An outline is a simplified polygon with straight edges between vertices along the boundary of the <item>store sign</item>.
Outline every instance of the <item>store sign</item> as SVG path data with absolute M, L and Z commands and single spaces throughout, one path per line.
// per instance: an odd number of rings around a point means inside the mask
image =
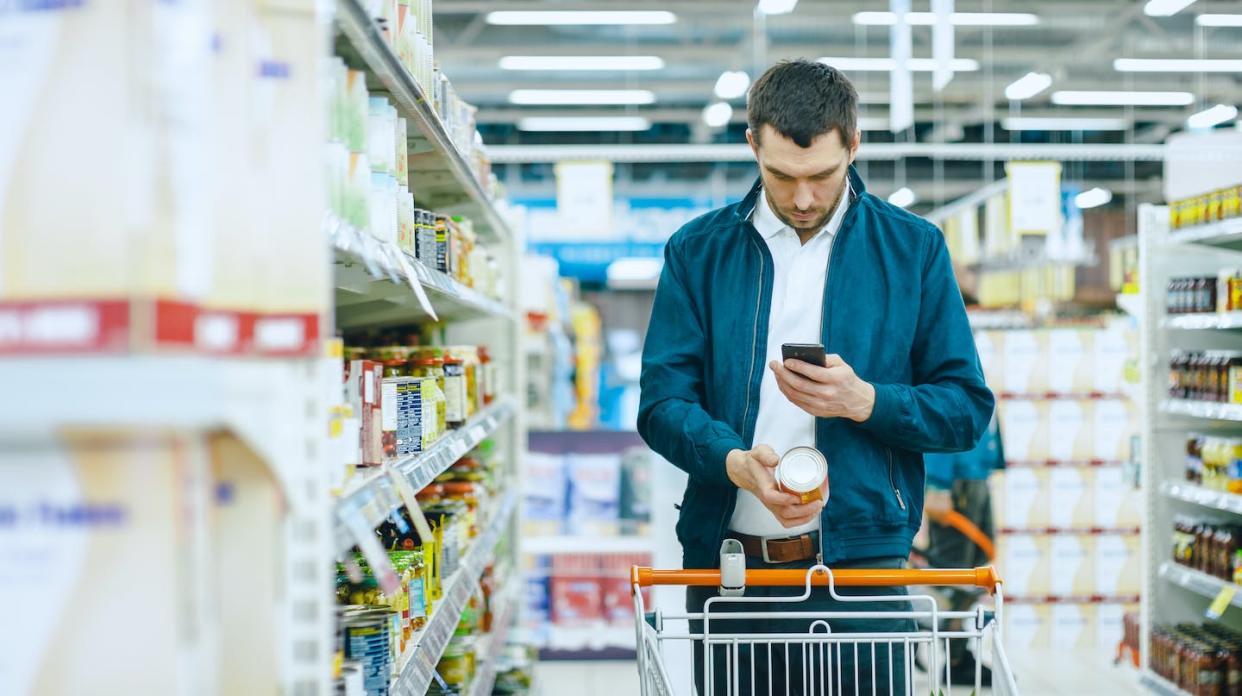
M 1014 235 L 1046 235 L 1056 233 L 1062 225 L 1060 163 L 1048 161 L 1011 162 L 1006 165 L 1009 187 L 1010 228 Z
M 594 239 L 610 237 L 613 233 L 612 216 L 612 188 L 613 166 L 610 161 L 566 161 L 555 164 L 557 187 L 557 204 L 562 235 L 584 239 Z

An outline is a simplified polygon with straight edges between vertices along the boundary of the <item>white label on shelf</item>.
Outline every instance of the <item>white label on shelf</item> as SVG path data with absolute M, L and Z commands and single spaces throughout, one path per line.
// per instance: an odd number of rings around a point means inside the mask
M 418 504 L 414 490 L 406 476 L 396 469 L 390 469 L 389 474 L 397 491 L 408 511 L 421 539 L 433 539 L 433 533 Z
M 205 313 L 196 318 L 194 328 L 194 342 L 197 347 L 210 351 L 220 351 L 231 350 L 237 345 L 239 336 L 239 321 L 236 315 L 221 313 Z
M 456 439 L 452 445 L 452 449 L 454 460 L 459 459 L 466 453 L 469 451 L 470 447 L 466 441 L 461 439 Z
M 481 442 L 487 438 L 488 432 L 482 425 L 475 425 L 470 430 L 471 437 L 476 443 Z
M 415 295 L 423 311 L 429 315 L 434 320 L 438 321 L 438 317 L 421 283 L 416 271 L 406 259 L 403 253 L 398 250 L 392 255 L 397 259 L 403 273 Z
M 254 331 L 254 342 L 259 348 L 271 350 L 292 350 L 300 347 L 303 342 L 303 325 L 301 321 L 295 318 L 281 318 L 269 317 L 256 320 Z

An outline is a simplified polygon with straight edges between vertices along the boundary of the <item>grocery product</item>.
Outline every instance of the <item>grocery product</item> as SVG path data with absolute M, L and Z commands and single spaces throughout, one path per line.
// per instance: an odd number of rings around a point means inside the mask
M 1168 389 L 1169 397 L 1214 402 L 1242 403 L 1242 352 L 1230 351 L 1174 351 L 1170 354 Z
M 1170 202 L 1169 206 L 1169 218 L 1170 228 L 1174 230 L 1207 224 L 1235 218 L 1242 214 L 1242 184 L 1222 188 L 1204 194 Z
M 446 425 L 450 428 L 458 428 L 465 424 L 467 416 L 467 389 L 464 359 L 458 356 L 446 355 L 444 359 L 446 406 Z
M 1180 514 L 1173 520 L 1172 545 L 1172 558 L 1174 562 L 1200 571 L 1227 581 L 1232 581 L 1239 568 L 1237 564 L 1242 556 L 1242 528 L 1232 525 L 1216 523 Z
M 800 446 L 791 449 L 782 456 L 774 474 L 778 485 L 781 489 L 799 496 L 803 504 L 823 498 L 826 492 L 821 492 L 821 486 L 827 478 L 827 463 L 822 453 L 813 447 Z
M 1184 471 L 1186 480 L 1212 489 L 1242 494 L 1242 439 L 1214 436 L 1192 435 L 1187 439 Z
M 1195 696 L 1236 696 L 1242 693 L 1242 635 L 1217 623 L 1191 624 L 1185 623 L 1174 626 L 1158 625 L 1151 628 L 1149 647 L 1151 670 Z

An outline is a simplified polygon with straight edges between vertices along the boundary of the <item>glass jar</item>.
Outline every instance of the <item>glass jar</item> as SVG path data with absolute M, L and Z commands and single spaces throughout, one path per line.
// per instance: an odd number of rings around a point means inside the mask
M 444 388 L 444 382 L 443 359 L 431 356 L 421 356 L 412 361 L 414 376 L 426 378 L 431 380 L 429 387 L 431 394 L 428 410 L 431 417 L 427 417 L 425 421 L 433 432 L 431 443 L 443 436 L 446 429 L 446 408 Z
M 446 426 L 452 430 L 463 426 L 467 417 L 467 392 L 465 362 L 461 357 L 447 353 L 444 358 L 446 409 Z

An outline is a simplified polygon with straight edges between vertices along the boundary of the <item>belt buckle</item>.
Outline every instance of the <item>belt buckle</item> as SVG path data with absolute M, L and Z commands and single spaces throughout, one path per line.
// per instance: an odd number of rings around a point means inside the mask
M 793 537 L 760 537 L 761 553 L 762 560 L 766 563 L 770 564 L 772 563 L 776 563 L 776 561 L 771 560 L 768 548 L 768 542 L 774 540 L 782 540 L 782 541 L 791 539 Z

